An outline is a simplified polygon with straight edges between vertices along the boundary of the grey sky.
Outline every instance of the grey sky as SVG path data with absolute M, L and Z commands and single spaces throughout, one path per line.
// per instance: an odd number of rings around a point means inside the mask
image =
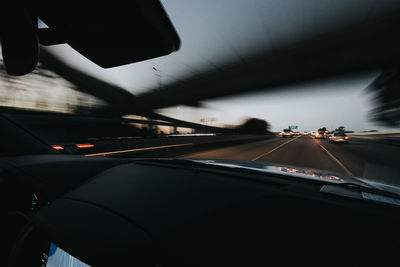
M 352 76 L 335 78 L 316 82 L 312 82 L 278 89 L 271 93 L 263 92 L 251 94 L 246 96 L 217 101 L 211 101 L 206 105 L 215 108 L 223 104 L 224 108 L 229 110 L 226 114 L 233 116 L 241 114 L 236 108 L 241 102 L 252 116 L 265 119 L 270 122 L 273 129 L 278 132 L 289 125 L 298 125 L 300 131 L 310 131 L 324 126 L 330 129 L 343 125 L 350 130 L 360 131 L 361 130 L 367 130 L 378 127 L 368 121 L 368 111 L 372 108 L 371 103 L 371 94 L 367 93 L 365 89 L 376 76 L 379 71 Z
M 385 129 L 368 120 L 368 113 L 372 106 L 372 95 L 365 90 L 370 83 L 380 72 L 375 71 L 358 75 L 340 77 L 279 88 L 269 91 L 262 91 L 233 97 L 211 100 L 202 102 L 203 107 L 199 109 L 185 106 L 167 108 L 158 111 L 164 114 L 195 122 L 199 122 L 201 118 L 216 118 L 217 122 L 212 125 L 221 126 L 228 124 L 237 124 L 243 122 L 246 118 L 253 117 L 267 120 L 271 125 L 273 131 L 280 131 L 290 125 L 298 125 L 300 131 L 311 131 L 324 126 L 330 129 L 343 125 L 349 130 L 358 131 L 376 129 Z
M 161 84 L 164 85 L 198 73 L 206 69 L 219 67 L 228 62 L 244 58 L 260 50 L 270 50 L 282 44 L 299 41 L 304 38 L 315 37 L 322 33 L 349 23 L 363 22 L 388 10 L 400 2 L 395 0 L 246 0 L 161 0 L 182 41 L 182 45 L 179 51 L 166 56 L 146 61 L 110 69 L 103 69 L 84 58 L 66 45 L 50 47 L 51 51 L 71 65 L 83 71 L 124 88 L 136 95 L 159 87 L 160 80 L 157 75 L 161 73 Z M 345 85 L 338 83 L 321 84 L 317 86 L 301 85 L 305 88 L 312 87 L 319 93 L 296 93 L 296 97 L 289 93 L 260 94 L 227 100 L 216 100 L 205 102 L 206 106 L 211 107 L 213 111 L 202 109 L 192 113 L 188 108 L 185 116 L 190 120 L 195 120 L 217 110 L 227 115 L 219 121 L 228 124 L 237 124 L 245 117 L 261 117 L 270 121 L 275 130 L 289 123 L 301 123 L 308 131 L 324 122 L 328 126 L 344 120 L 343 124 L 354 125 L 359 129 L 374 128 L 366 119 L 369 104 L 362 90 L 373 78 L 374 73 Z M 319 111 L 329 107 L 335 109 L 339 106 L 345 111 L 341 119 Z M 282 111 L 282 107 L 295 107 L 298 117 L 292 118 Z M 162 111 L 173 117 L 181 117 L 182 109 L 174 108 Z M 161 71 L 155 74 L 154 65 Z M 320 91 L 321 86 L 329 87 Z M 349 103 L 350 98 L 355 100 Z M 188 114 L 194 114 L 191 118 Z

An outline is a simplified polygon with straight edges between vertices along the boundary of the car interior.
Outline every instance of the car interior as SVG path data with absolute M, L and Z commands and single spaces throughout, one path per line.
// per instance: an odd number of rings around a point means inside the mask
M 3 266 L 51 266 L 52 245 L 63 251 L 62 257 L 71 257 L 76 260 L 73 266 L 166 266 L 368 266 L 396 265 L 400 243 L 400 199 L 396 193 L 379 191 L 351 178 L 345 182 L 334 176 L 327 178 L 304 179 L 299 175 L 285 175 L 275 172 L 259 172 L 249 168 L 228 168 L 221 164 L 210 165 L 205 162 L 171 158 L 158 159 L 105 157 L 88 157 L 81 155 L 67 155 L 57 151 L 26 129 L 4 116 L 0 116 L 0 171 L 1 257 Z M 110 68 L 170 54 L 181 47 L 180 38 L 159 0 L 99 4 L 89 8 L 78 7 L 66 1 L 54 3 L 31 3 L 21 9 L 15 6 L 2 13 L 1 30 L 1 43 L 6 70 L 9 75 L 23 75 L 35 68 L 40 57 L 39 46 L 67 43 L 82 55 L 101 67 Z M 359 61 L 359 54 L 351 58 L 354 63 L 346 71 L 365 67 L 364 63 L 371 67 L 396 64 L 400 54 L 398 48 L 399 38 L 391 36 L 395 40 L 386 50 Z M 338 60 L 332 63 L 332 71 L 317 64 L 312 66 L 321 71 L 298 77 L 290 70 L 289 80 L 301 80 L 328 72 L 341 73 Z M 49 27 L 39 30 L 32 24 L 38 18 Z M 394 28 L 399 27 L 388 22 L 382 21 L 383 25 Z M 371 50 L 384 45 L 372 42 Z M 316 53 L 305 47 L 305 53 Z M 278 75 L 274 84 L 284 77 Z M 15 22 L 4 26 L 7 20 Z M 361 52 L 369 51 L 366 46 Z

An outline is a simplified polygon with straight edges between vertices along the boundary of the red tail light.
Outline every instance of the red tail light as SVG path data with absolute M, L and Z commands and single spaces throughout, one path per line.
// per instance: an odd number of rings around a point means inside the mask
M 347 135 L 345 138 L 346 140 L 350 138 L 348 137 Z
M 92 144 L 74 144 L 79 148 L 90 148 L 95 146 Z
M 52 148 L 56 150 L 63 150 L 64 148 L 62 146 L 58 145 L 52 145 Z

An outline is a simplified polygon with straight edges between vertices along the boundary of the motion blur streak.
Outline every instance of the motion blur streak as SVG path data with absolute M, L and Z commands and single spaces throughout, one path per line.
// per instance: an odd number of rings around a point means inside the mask
M 191 143 L 188 143 L 184 144 L 166 145 L 164 146 L 150 147 L 133 149 L 116 151 L 99 153 L 87 154 L 84 156 L 104 156 L 114 154 L 118 154 L 132 152 L 148 150 L 160 149 L 167 148 L 185 146 L 189 146 L 194 144 Z

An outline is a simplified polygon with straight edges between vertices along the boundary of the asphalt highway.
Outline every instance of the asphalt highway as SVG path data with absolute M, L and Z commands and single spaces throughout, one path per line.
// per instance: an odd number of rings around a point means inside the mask
M 177 156 L 180 158 L 190 158 L 225 159 L 269 162 L 331 171 L 361 177 L 371 178 L 388 182 L 400 183 L 399 167 L 400 168 L 399 144 L 395 145 L 373 140 L 368 140 L 360 138 L 350 138 L 349 144 L 339 144 L 331 143 L 326 139 L 317 139 L 307 136 L 302 136 L 291 138 L 281 138 L 277 137 L 260 141 L 220 148 L 212 149 L 195 153 L 191 153 Z
M 291 138 L 285 138 L 274 136 L 264 136 L 240 141 L 236 140 L 222 143 L 219 139 L 214 143 L 209 141 L 218 139 L 214 137 L 207 138 L 201 142 L 202 138 L 180 139 L 156 139 L 144 142 L 143 140 L 127 142 L 117 149 L 113 142 L 102 144 L 96 144 L 98 151 L 87 153 L 86 156 L 101 156 L 135 158 L 178 158 L 201 159 L 223 159 L 267 162 L 330 171 L 336 173 L 368 178 L 385 182 L 400 184 L 400 141 L 390 142 L 377 138 L 369 138 L 351 137 L 348 144 L 337 144 L 331 143 L 326 139 L 315 139 L 309 136 L 302 136 Z M 220 139 L 229 139 L 221 135 Z

